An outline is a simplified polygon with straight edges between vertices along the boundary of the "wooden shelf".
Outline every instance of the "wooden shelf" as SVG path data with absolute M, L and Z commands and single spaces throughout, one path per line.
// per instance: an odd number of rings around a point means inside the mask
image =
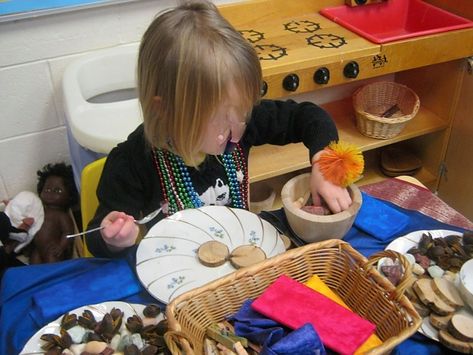
M 379 182 L 390 177 L 383 174 L 377 166 L 368 166 L 365 170 L 365 172 L 361 180 L 356 183 L 359 186 L 361 186 Z M 423 168 L 413 176 L 415 178 L 421 182 L 426 186 L 430 188 L 435 183 L 436 177 L 427 170 Z
M 399 135 L 391 139 L 385 140 L 375 139 L 364 136 L 357 130 L 351 100 L 352 98 L 334 102 L 322 106 L 332 115 L 339 131 L 340 140 L 349 142 L 358 146 L 363 151 L 367 151 L 412 138 L 439 131 L 448 128 L 448 124 L 438 116 L 424 107 L 421 107 L 418 113 L 407 125 Z M 302 143 L 283 146 L 266 145 L 252 148 L 249 161 L 249 169 L 250 183 L 259 181 L 296 171 L 310 166 L 308 150 Z M 424 182 L 424 178 L 419 180 Z

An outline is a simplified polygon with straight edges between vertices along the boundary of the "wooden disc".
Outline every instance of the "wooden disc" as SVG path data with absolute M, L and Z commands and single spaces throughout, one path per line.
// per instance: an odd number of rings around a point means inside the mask
M 216 241 L 210 241 L 202 244 L 199 248 L 197 254 L 200 262 L 204 265 L 210 267 L 216 267 L 221 265 L 225 263 L 227 259 L 229 254 L 229 250 L 227 246 L 223 243 Z
M 393 173 L 404 173 L 416 171 L 421 168 L 422 164 L 421 160 L 409 151 L 398 147 L 387 147 L 382 150 L 381 155 L 381 166 L 385 171 Z
M 232 252 L 230 256 L 230 261 L 233 266 L 238 269 L 244 267 L 252 265 L 260 262 L 266 259 L 265 253 L 262 249 L 257 246 L 253 245 L 242 245 L 242 246 L 235 248 Z
M 457 288 L 453 282 L 448 280 L 444 278 L 434 278 L 432 284 L 433 289 L 436 294 L 445 302 L 452 307 L 456 308 L 463 307 L 464 303 Z
M 423 278 L 418 280 L 413 284 L 412 288 L 419 298 L 420 301 L 429 308 L 436 313 L 440 315 L 447 315 L 455 311 L 455 308 L 451 307 L 446 303 L 438 296 L 435 293 L 432 286 L 432 279 Z
M 470 313 L 463 312 L 465 313 L 456 312 L 452 317 L 448 326 L 449 333 L 459 340 L 467 342 L 473 342 L 473 315 Z
M 439 334 L 439 338 L 440 342 L 450 349 L 467 354 L 472 352 L 473 350 L 473 343 L 471 342 L 465 342 L 457 339 L 451 335 L 451 334 L 444 330 L 440 330 L 438 336 Z
M 445 316 L 442 316 L 432 312 L 431 314 L 430 312 L 429 320 L 433 327 L 434 327 L 439 330 L 446 330 L 448 327 L 449 322 L 452 317 L 452 313 Z
M 285 249 L 286 250 L 290 249 L 292 244 L 292 243 L 290 239 L 290 238 L 285 235 L 281 234 L 280 236 L 283 242 Z

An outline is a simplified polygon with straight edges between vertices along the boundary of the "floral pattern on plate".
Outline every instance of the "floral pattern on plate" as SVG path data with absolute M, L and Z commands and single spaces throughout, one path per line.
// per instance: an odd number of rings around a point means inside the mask
M 218 241 L 227 245 L 230 252 L 238 246 L 252 244 L 261 248 L 268 258 L 286 251 L 283 242 L 277 230 L 272 225 L 255 214 L 246 210 L 219 206 L 206 206 L 196 209 L 189 209 L 178 212 L 160 221 L 152 227 L 140 243 L 137 250 L 137 262 L 136 267 L 138 276 L 141 282 L 151 295 L 160 301 L 167 303 L 179 295 L 235 271 L 229 261 L 218 267 L 208 267 L 201 264 L 198 259 L 197 252 L 201 244 L 210 241 Z

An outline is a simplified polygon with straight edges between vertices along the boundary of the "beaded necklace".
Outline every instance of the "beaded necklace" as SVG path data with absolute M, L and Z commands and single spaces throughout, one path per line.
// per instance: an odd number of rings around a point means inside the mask
M 153 153 L 154 163 L 159 176 L 164 198 L 168 204 L 168 215 L 172 214 L 183 209 L 201 207 L 203 203 L 195 190 L 187 167 L 181 158 L 167 150 L 159 149 L 155 149 Z M 243 152 L 239 144 L 231 153 L 225 153 L 215 158 L 222 162 L 227 176 L 229 187 L 232 207 L 248 209 L 248 171 Z M 238 175 L 240 174 L 244 175 L 239 182 Z

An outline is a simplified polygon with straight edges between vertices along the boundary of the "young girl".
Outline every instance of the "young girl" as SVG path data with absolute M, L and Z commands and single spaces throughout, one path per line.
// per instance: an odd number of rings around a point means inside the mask
M 337 130 L 328 114 L 316 105 L 305 102 L 260 100 L 260 88 L 262 81 L 261 67 L 256 53 L 249 43 L 220 15 L 215 5 L 206 1 L 186 3 L 163 13 L 153 21 L 143 36 L 139 51 L 138 66 L 138 91 L 144 122 L 129 137 L 110 152 L 97 191 L 99 207 L 88 228 L 100 226 L 106 227 L 95 234 L 89 234 L 86 241 L 89 249 L 96 257 L 120 257 L 137 241 L 138 227 L 133 221 L 163 205 L 163 212 L 153 222 L 179 210 L 207 205 L 222 205 L 248 209 L 248 156 L 250 147 L 265 144 L 283 145 L 290 143 L 302 142 L 308 147 L 311 161 L 316 160 L 320 151 L 332 141 L 338 140 Z M 334 213 L 346 209 L 352 203 L 348 191 L 325 180 L 319 170 L 313 163 L 311 185 L 313 196 L 321 195 Z

